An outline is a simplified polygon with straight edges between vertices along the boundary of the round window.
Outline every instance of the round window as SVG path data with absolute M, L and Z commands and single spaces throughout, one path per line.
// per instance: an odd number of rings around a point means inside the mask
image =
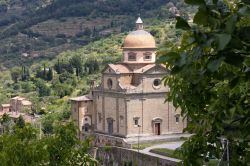
M 112 79 L 108 79 L 107 84 L 109 89 L 110 88 L 111 89 L 113 84 Z
M 153 82 L 153 87 L 156 88 L 160 88 L 161 82 L 161 80 L 159 79 L 155 79 Z

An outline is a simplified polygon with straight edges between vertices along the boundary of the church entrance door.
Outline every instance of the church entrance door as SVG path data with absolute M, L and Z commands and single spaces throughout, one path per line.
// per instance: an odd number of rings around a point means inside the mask
M 161 134 L 160 129 L 160 123 L 155 123 L 155 135 L 160 135 Z

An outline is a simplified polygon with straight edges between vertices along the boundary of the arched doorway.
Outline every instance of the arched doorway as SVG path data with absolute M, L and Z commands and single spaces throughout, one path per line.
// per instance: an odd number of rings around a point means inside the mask
M 161 127 L 162 119 L 157 117 L 158 118 L 153 118 L 152 122 L 153 126 L 153 131 L 154 135 L 161 135 Z
M 90 131 L 91 126 L 87 123 L 82 127 L 85 129 L 83 129 L 85 133 L 91 132 Z
M 161 133 L 161 124 L 159 123 L 155 123 L 154 128 L 155 126 L 155 133 L 153 134 L 157 135 L 160 135 Z

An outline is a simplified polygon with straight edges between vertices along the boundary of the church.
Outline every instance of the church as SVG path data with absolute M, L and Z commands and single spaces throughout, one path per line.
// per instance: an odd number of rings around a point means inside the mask
M 79 137 L 81 138 L 90 133 L 99 134 L 106 136 L 110 136 L 118 138 L 126 138 L 139 136 L 147 136 L 162 135 L 176 133 L 181 133 L 186 126 L 186 119 L 183 119 L 180 114 L 180 110 L 174 108 L 171 102 L 165 102 L 166 95 L 169 90 L 169 87 L 164 85 L 161 81 L 163 77 L 167 75 L 169 71 L 164 66 L 155 63 L 156 59 L 156 43 L 154 37 L 148 32 L 144 30 L 143 22 L 139 16 L 136 22 L 136 30 L 129 33 L 125 38 L 122 46 L 123 54 L 121 62 L 107 65 L 102 72 L 101 84 L 96 86 L 91 82 L 91 92 L 87 95 L 74 98 L 71 98 L 72 117 L 76 126 L 80 128 Z

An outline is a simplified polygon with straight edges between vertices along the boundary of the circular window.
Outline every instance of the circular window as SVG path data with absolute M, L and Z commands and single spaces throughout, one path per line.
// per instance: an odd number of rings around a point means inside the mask
M 159 79 L 155 79 L 153 82 L 153 87 L 158 89 L 159 87 L 160 89 L 161 84 L 161 80 Z
M 111 89 L 113 84 L 112 79 L 108 79 L 107 84 L 109 89 Z

